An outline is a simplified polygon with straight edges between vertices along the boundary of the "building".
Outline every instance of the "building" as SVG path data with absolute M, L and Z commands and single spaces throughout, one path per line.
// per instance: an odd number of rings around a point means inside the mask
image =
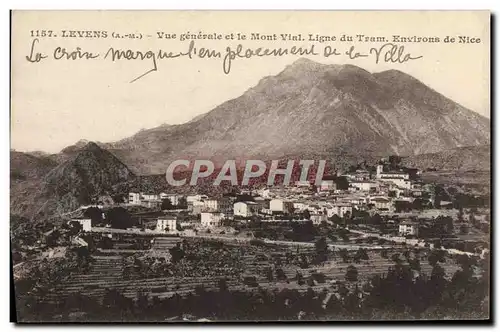
M 311 187 L 311 183 L 308 181 L 296 181 L 295 184 L 296 187 L 302 187 L 307 188 Z
M 319 185 L 318 188 L 319 191 L 332 191 L 336 190 L 336 183 L 332 180 L 322 180 Z
M 331 216 L 336 215 L 342 218 L 343 217 L 348 213 L 352 216 L 352 209 L 353 209 L 351 205 L 346 203 L 336 203 L 331 206 L 331 207 L 327 209 L 327 216 L 329 217 L 333 217 Z
M 270 207 L 270 200 L 262 197 L 255 197 L 254 200 L 258 207 L 258 211 L 260 211 L 263 209 L 269 209 Z
M 188 195 L 187 197 L 186 195 L 186 200 L 187 204 L 192 204 L 193 202 L 200 201 L 204 198 L 208 198 L 207 196 L 203 197 L 203 195 Z
M 399 233 L 401 236 L 405 236 L 409 235 L 414 236 L 418 236 L 418 233 L 419 225 L 417 222 L 407 221 L 403 221 L 403 222 L 399 224 Z
M 383 177 L 385 178 L 381 178 L 378 180 L 383 182 L 390 183 L 391 183 L 395 185 L 400 188 L 407 189 L 411 189 L 411 182 L 410 180 L 399 177 Z
M 351 176 L 354 180 L 359 181 L 365 181 L 370 179 L 370 172 L 366 170 L 356 170 L 354 174 L 351 174 Z
M 370 201 L 374 206 L 377 210 L 389 210 L 391 206 L 391 202 L 388 198 L 382 197 L 374 197 L 376 198 L 371 198 Z
M 224 213 L 226 217 L 232 216 L 233 212 L 233 208 L 234 202 L 236 198 L 232 196 L 225 196 L 219 199 L 218 200 L 218 208 L 217 206 L 218 212 Z
M 204 200 L 204 211 L 208 211 L 206 212 L 213 211 L 218 211 L 219 206 L 218 201 L 219 200 L 214 199 Z
M 272 194 L 270 190 L 271 189 L 265 188 L 264 189 L 258 190 L 257 194 L 262 197 L 265 198 L 271 198 L 272 196 Z
M 373 186 L 374 187 L 375 187 L 374 183 L 370 181 L 362 181 L 354 180 L 349 183 L 349 187 L 355 190 L 352 191 L 359 191 L 370 192 Z
M 235 204 L 234 202 L 233 210 L 234 216 L 246 217 L 250 217 L 258 213 L 258 205 L 254 202 L 236 202 Z
M 233 203 L 231 198 L 229 197 L 221 197 L 223 198 L 215 199 L 208 199 L 203 201 L 203 211 L 206 212 L 221 212 L 226 214 L 232 214 L 233 212 Z
M 151 208 L 157 208 L 161 207 L 161 202 L 160 195 L 152 193 L 148 194 L 142 193 L 130 192 L 129 194 L 128 203 L 132 205 L 142 205 Z
M 355 206 L 358 206 L 366 204 L 366 197 L 360 196 L 355 196 L 351 197 L 346 197 L 344 200 L 346 204 L 349 203 Z
M 391 178 L 395 178 L 408 180 L 409 178 L 409 174 L 404 172 L 393 171 L 385 172 L 383 170 L 383 165 L 377 165 L 377 169 L 376 178 L 378 179 Z
M 130 195 L 129 196 L 128 203 L 131 204 L 136 205 L 140 205 L 141 201 L 141 194 L 139 193 L 132 192 L 128 194 Z
M 220 212 L 202 212 L 201 215 L 201 225 L 204 227 L 210 228 L 215 227 L 219 227 L 222 225 L 222 221 L 224 218 L 224 214 Z
M 157 219 L 156 231 L 161 232 L 176 232 L 177 230 L 177 221 L 175 217 L 171 216 L 165 216 Z
M 159 199 L 146 199 L 141 201 L 141 205 L 149 208 L 156 209 L 160 209 L 162 204 L 162 201 Z
M 280 199 L 272 199 L 270 202 L 269 207 L 271 211 L 279 213 L 288 214 L 292 214 L 294 211 L 294 206 L 293 202 L 287 201 Z
M 308 204 L 301 202 L 295 202 L 293 203 L 294 211 L 303 211 L 307 209 L 308 208 Z
M 182 196 L 181 195 L 173 194 L 160 193 L 160 200 L 162 200 L 169 199 L 172 205 L 175 206 L 179 205 L 179 201 Z
M 90 232 L 92 227 L 91 226 L 91 219 L 73 219 L 69 222 L 77 222 L 82 226 L 82 230 L 86 232 Z
M 188 208 L 192 215 L 199 215 L 203 210 L 205 205 L 203 201 L 193 201 L 193 202 L 188 204 Z
M 327 220 L 327 214 L 321 213 L 315 213 L 310 215 L 310 218 L 314 225 L 319 225 L 323 222 L 326 222 Z
M 141 193 L 141 200 L 150 201 L 156 200 L 160 200 L 160 196 L 158 194 L 150 193 Z

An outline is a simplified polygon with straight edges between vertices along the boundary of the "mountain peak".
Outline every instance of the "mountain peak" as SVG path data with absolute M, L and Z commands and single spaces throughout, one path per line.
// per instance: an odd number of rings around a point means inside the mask
M 307 58 L 300 58 L 296 60 L 296 61 L 289 65 L 285 67 L 285 68 L 282 72 L 282 74 L 293 75 L 301 75 L 304 73 L 310 72 L 314 72 L 321 68 L 325 67 L 326 65 L 316 62 Z
M 322 64 L 306 58 L 298 58 L 277 75 L 265 77 L 239 97 L 227 101 L 194 121 L 184 124 L 147 131 L 109 147 L 138 173 L 159 173 L 164 171 L 170 161 L 178 159 L 205 158 L 223 159 L 234 158 L 251 159 L 255 158 L 264 159 L 306 155 L 325 156 L 347 160 L 338 151 L 352 151 L 356 160 L 366 156 L 395 154 L 408 155 L 445 150 L 459 146 L 485 144 L 489 142 L 489 121 L 478 117 L 470 111 L 451 101 L 407 74 L 394 70 L 373 74 L 358 66 L 337 64 Z
M 85 149 L 86 150 L 93 150 L 100 149 L 99 145 L 95 142 L 83 139 L 81 139 L 74 144 L 67 147 L 61 150 L 61 153 L 66 154 L 72 154 L 76 152 L 78 152 Z
M 408 74 L 396 69 L 392 69 L 384 71 L 374 74 L 374 76 L 378 79 L 384 81 L 390 84 L 394 84 L 398 85 L 403 83 L 412 84 L 419 83 L 423 85 L 425 85 L 424 84 L 414 77 Z
M 102 151 L 102 148 L 97 144 L 94 142 L 90 141 L 80 150 L 91 151 Z
M 295 66 L 312 65 L 319 65 L 319 63 L 310 59 L 302 57 L 298 59 L 291 64 L 291 66 Z

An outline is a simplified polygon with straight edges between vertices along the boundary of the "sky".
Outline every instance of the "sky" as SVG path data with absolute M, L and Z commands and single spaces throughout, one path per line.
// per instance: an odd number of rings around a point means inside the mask
M 141 129 L 156 127 L 164 123 L 175 124 L 184 123 L 230 99 L 238 97 L 264 77 L 277 74 L 300 57 L 291 55 L 280 57 L 256 57 L 233 60 L 229 75 L 223 72 L 222 59 L 179 58 L 157 60 L 157 69 L 132 83 L 130 82 L 154 67 L 151 59 L 114 61 L 103 56 L 110 48 L 148 51 L 161 49 L 173 53 L 187 50 L 189 41 L 179 41 L 179 36 L 186 33 L 250 35 L 256 33 L 267 35 L 289 33 L 293 35 L 302 34 L 305 39 L 309 33 L 330 36 L 355 35 L 376 36 L 436 36 L 441 37 L 463 35 L 481 39 L 481 43 L 404 43 L 405 51 L 422 58 L 401 63 L 375 62 L 373 57 L 350 59 L 343 52 L 352 45 L 361 52 L 366 52 L 372 47 L 379 47 L 381 43 L 359 42 L 348 43 L 336 42 L 314 44 L 318 51 L 329 45 L 337 48 L 343 53 L 338 57 L 308 56 L 311 60 L 328 64 L 353 64 L 372 72 L 397 69 L 412 75 L 432 88 L 462 105 L 487 117 L 490 111 L 489 84 L 489 16 L 483 12 L 439 12 L 384 12 L 188 12 L 74 12 L 58 13 L 49 11 L 44 13 L 26 12 L 15 12 L 13 18 L 11 116 L 11 148 L 21 151 L 39 150 L 54 153 L 82 139 L 105 142 L 115 141 L 132 135 Z M 307 46 L 310 42 L 210 40 L 195 40 L 196 48 L 209 48 L 225 53 L 226 47 L 236 48 L 239 42 L 245 48 Z M 67 53 L 78 49 L 99 55 L 94 60 L 55 60 L 53 54 L 58 47 L 60 56 L 65 48 Z M 69 35 L 69 30 L 92 31 L 106 31 L 109 38 L 63 38 L 63 29 Z M 109 37 L 113 33 L 143 35 L 136 39 Z M 155 38 L 158 33 L 178 35 L 176 40 Z M 30 62 L 26 58 L 35 59 L 36 52 L 48 56 L 38 62 Z M 53 37 L 41 37 L 42 30 L 52 30 Z M 40 38 L 32 46 L 38 32 Z

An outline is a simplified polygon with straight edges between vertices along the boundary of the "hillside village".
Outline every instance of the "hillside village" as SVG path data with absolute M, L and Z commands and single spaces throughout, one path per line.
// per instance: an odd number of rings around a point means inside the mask
M 407 168 L 394 170 L 388 162 L 381 161 L 375 168 L 375 172 L 361 169 L 324 177 L 318 187 L 307 181 L 296 181 L 292 186 L 282 187 L 263 186 L 263 188 L 244 190 L 239 193 L 227 193 L 219 197 L 211 197 L 202 194 L 186 195 L 162 192 L 158 193 L 130 192 L 126 201 L 118 205 L 124 208 L 145 208 L 146 212 L 137 214 L 138 218 L 132 227 L 116 226 L 123 229 L 172 234 L 194 234 L 198 232 L 223 232 L 232 226 L 254 220 L 270 223 L 283 223 L 311 221 L 314 225 L 331 224 L 348 228 L 368 223 L 365 219 L 376 216 L 392 227 L 393 232 L 384 231 L 395 237 L 418 238 L 419 228 L 438 217 L 451 217 L 455 220 L 456 228 L 469 228 L 467 220 L 458 220 L 457 204 L 453 202 L 450 194 L 443 192 L 436 198 L 436 185 L 423 183 L 419 177 L 420 170 Z M 95 219 L 86 218 L 72 219 L 81 224 L 83 231 L 90 232 L 94 226 L 100 230 L 111 227 L 111 223 L 106 223 L 106 213 L 102 213 L 103 217 Z M 488 229 L 488 214 L 476 210 L 473 216 L 484 229 Z M 92 206 L 104 211 L 110 208 L 104 205 Z M 379 228 L 371 231 L 380 232 Z

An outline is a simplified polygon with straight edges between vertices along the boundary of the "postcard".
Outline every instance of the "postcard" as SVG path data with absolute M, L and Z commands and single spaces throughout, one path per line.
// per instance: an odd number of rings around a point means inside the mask
M 18 322 L 156 322 L 355 321 L 490 320 L 491 125 L 490 118 L 490 12 L 484 11 L 11 11 L 11 96 L 10 213 L 11 269 Z

